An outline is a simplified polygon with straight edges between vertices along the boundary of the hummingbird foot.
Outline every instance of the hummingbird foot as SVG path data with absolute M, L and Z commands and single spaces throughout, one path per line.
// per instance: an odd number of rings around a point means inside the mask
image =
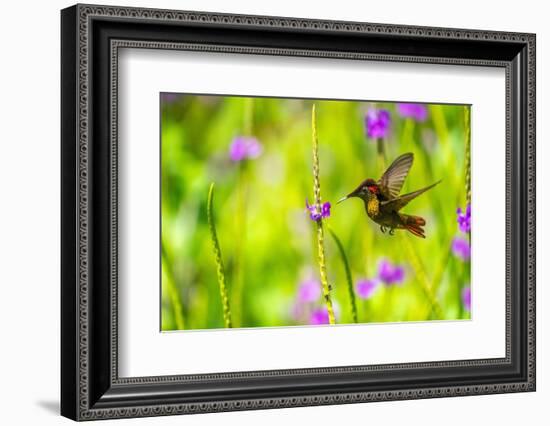
M 386 228 L 385 227 L 381 225 L 380 228 L 381 232 L 384 233 L 386 232 Z
M 394 229 L 395 228 L 391 228 L 389 232 L 389 235 L 393 236 L 395 232 Z

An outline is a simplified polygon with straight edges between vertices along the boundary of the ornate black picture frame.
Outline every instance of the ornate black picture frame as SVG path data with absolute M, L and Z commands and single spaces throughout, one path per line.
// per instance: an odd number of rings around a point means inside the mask
M 61 184 L 62 196 L 61 370 L 61 414 L 75 420 L 146 416 L 285 407 L 514 392 L 535 390 L 535 34 L 280 18 L 86 5 L 76 5 L 61 12 L 62 84 Z M 119 378 L 117 363 L 117 125 L 117 54 L 120 47 L 171 49 L 367 60 L 502 67 L 506 73 L 506 350 L 505 358 L 402 364 L 374 365 L 175 376 Z

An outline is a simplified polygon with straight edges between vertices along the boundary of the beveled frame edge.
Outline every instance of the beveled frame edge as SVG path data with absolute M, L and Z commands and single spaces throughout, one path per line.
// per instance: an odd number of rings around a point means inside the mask
M 62 325 L 65 338 L 62 342 L 62 384 L 66 389 L 62 394 L 62 413 L 74 419 L 85 420 L 100 418 L 125 417 L 313 405 L 396 399 L 408 399 L 535 390 L 535 134 L 535 36 L 531 34 L 506 33 L 487 31 L 419 27 L 252 16 L 95 6 L 78 5 L 64 11 L 62 27 L 62 48 L 68 61 L 62 60 L 62 136 L 62 161 L 63 167 L 62 182 Z M 526 83 L 526 109 L 509 113 L 523 113 L 522 122 L 526 127 L 527 141 L 523 159 L 513 159 L 524 163 L 519 166 L 526 174 L 525 186 L 528 190 L 522 201 L 526 202 L 526 241 L 521 242 L 526 252 L 527 282 L 525 307 L 527 311 L 527 347 L 526 355 L 527 381 L 475 386 L 454 386 L 446 388 L 404 389 L 396 391 L 342 393 L 295 397 L 283 397 L 211 402 L 198 404 L 168 404 L 127 408 L 90 408 L 88 383 L 89 377 L 88 364 L 89 350 L 88 249 L 89 218 L 88 191 L 89 168 L 88 159 L 88 65 L 89 51 L 88 24 L 93 17 L 136 19 L 148 21 L 168 21 L 279 28 L 289 28 L 333 32 L 351 32 L 391 34 L 409 34 L 414 37 L 506 41 L 526 45 Z M 164 378 L 149 378 L 142 383 L 181 380 L 181 376 L 168 376 Z M 118 379 L 114 368 L 111 373 L 114 384 Z M 111 249 L 116 256 L 116 242 L 111 241 Z M 507 160 L 507 180 L 511 175 L 510 165 Z M 69 185 L 65 179 L 75 179 Z M 74 50 L 74 57 L 66 54 Z M 71 111 L 77 103 L 78 111 Z M 74 346 L 66 343 L 74 339 Z M 113 174 L 116 183 L 116 169 Z

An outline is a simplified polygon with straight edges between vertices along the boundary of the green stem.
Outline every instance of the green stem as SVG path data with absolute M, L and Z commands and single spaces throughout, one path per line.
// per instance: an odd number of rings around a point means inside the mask
M 217 235 L 213 213 L 214 183 L 211 183 L 208 196 L 207 209 L 207 215 L 215 259 L 217 268 L 216 270 L 223 310 L 224 323 L 226 328 L 232 328 L 231 314 L 225 279 L 225 271 L 220 247 Z
M 328 277 L 327 275 L 324 242 L 324 234 L 322 217 L 316 221 L 317 229 L 317 241 L 318 257 L 323 294 L 329 318 L 329 324 L 335 324 L 335 317 L 330 292 L 330 287 L 328 283 Z M 316 114 L 315 103 L 312 108 L 312 131 L 313 153 L 313 166 L 314 188 L 315 205 L 319 213 L 321 206 L 321 198 L 319 172 L 318 142 L 316 124 Z
M 382 138 L 377 138 L 377 152 L 378 156 L 379 166 L 380 170 L 385 168 L 386 160 L 385 150 L 384 143 L 384 139 Z
M 171 304 L 173 309 L 177 330 L 185 330 L 185 323 L 183 313 L 183 307 L 180 299 L 179 292 L 174 282 L 174 271 L 163 241 L 161 241 L 161 248 L 162 260 L 166 267 L 168 276 L 166 282 L 166 287 Z
M 449 242 L 445 247 L 449 247 L 445 252 L 442 257 L 442 261 L 440 262 L 438 267 L 435 271 L 432 281 L 432 287 L 435 294 L 440 286 L 441 281 L 451 259 L 452 251 L 451 246 L 453 242 Z
M 408 256 L 408 257 L 414 270 L 417 280 L 421 285 L 424 293 L 431 307 L 431 310 L 435 315 L 437 319 L 443 319 L 443 312 L 438 302 L 425 270 L 425 269 L 417 252 L 412 245 L 409 238 L 405 235 L 401 233 Z
M 439 143 L 444 146 L 448 145 L 449 141 L 449 131 L 445 117 L 442 105 L 430 105 L 431 118 L 434 125 L 434 129 L 438 139 Z
M 340 240 L 336 234 L 331 227 L 328 227 L 328 230 L 335 242 L 338 248 L 341 257 L 345 272 L 350 303 L 351 311 L 352 318 L 354 323 L 358 323 L 358 319 L 356 301 L 351 272 L 348 260 L 344 250 L 344 248 Z

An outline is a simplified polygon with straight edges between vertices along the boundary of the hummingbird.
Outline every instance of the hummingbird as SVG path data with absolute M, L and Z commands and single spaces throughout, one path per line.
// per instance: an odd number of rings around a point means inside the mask
M 389 234 L 394 235 L 394 229 L 404 229 L 421 238 L 425 238 L 424 228 L 426 221 L 423 217 L 400 213 L 400 210 L 415 198 L 442 182 L 440 180 L 426 187 L 404 195 L 399 195 L 412 164 L 414 157 L 412 153 L 405 153 L 395 159 L 378 181 L 371 178 L 366 179 L 353 191 L 338 201 L 339 203 L 349 198 L 355 197 L 363 199 L 367 215 L 379 225 L 382 233 L 389 229 Z

